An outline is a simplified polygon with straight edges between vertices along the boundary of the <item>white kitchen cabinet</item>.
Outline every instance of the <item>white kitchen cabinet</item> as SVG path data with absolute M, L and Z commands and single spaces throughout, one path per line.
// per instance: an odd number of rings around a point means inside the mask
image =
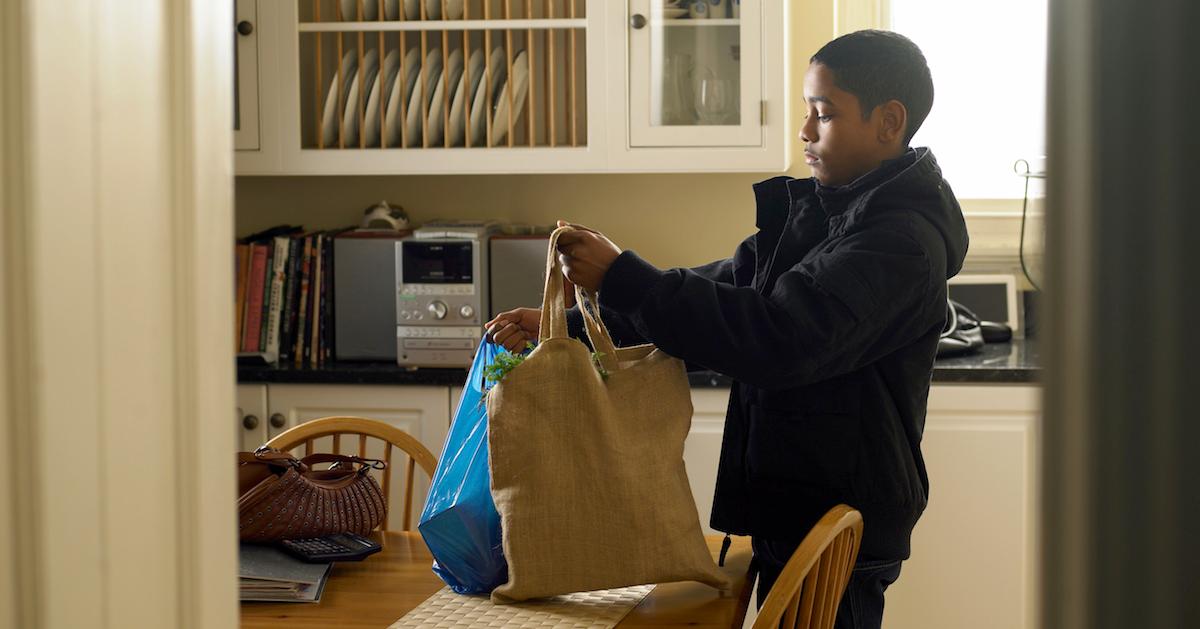
M 904 563 L 900 580 L 887 591 L 885 629 L 1033 629 L 1037 627 L 1038 501 L 1038 434 L 1040 418 L 1039 387 L 1028 385 L 937 384 L 932 387 L 922 448 L 931 484 L 930 503 L 912 535 L 912 558 Z M 694 417 L 683 455 L 702 524 L 708 529 L 729 389 L 692 389 Z
M 725 419 L 730 388 L 692 388 L 693 417 L 691 428 L 685 443 L 684 458 L 687 473 L 703 529 L 706 534 L 715 533 L 709 526 Z
M 414 436 L 437 457 L 441 454 L 449 423 L 449 388 L 445 386 L 393 385 L 337 385 L 281 384 L 257 385 L 238 385 L 239 421 L 240 428 L 245 408 L 266 409 L 260 412 L 267 418 L 265 441 L 292 427 L 309 420 L 329 416 L 360 416 L 384 421 Z M 414 483 L 414 505 L 423 505 L 430 481 L 418 469 Z M 403 468 L 394 472 L 390 504 L 403 505 Z M 252 450 L 263 442 L 254 443 L 247 433 L 238 446 L 245 450 Z M 382 458 L 382 447 L 376 443 L 367 450 L 367 457 Z M 357 444 L 342 440 L 342 453 L 357 453 Z M 331 437 L 315 443 L 315 450 L 329 452 Z M 396 460 L 407 461 L 393 452 Z
M 449 421 L 452 423 L 462 394 L 463 388 L 462 386 L 451 386 L 449 390 Z
M 340 174 L 784 171 L 787 167 L 786 13 L 790 3 L 740 0 L 736 18 L 729 0 L 720 3 L 721 15 L 703 19 L 677 15 L 660 0 L 472 0 L 444 4 L 463 7 L 463 15 L 440 19 L 441 1 L 414 3 L 421 15 L 405 18 L 404 3 L 393 0 L 257 0 L 259 148 L 236 153 L 237 174 Z M 478 90 L 472 90 L 471 57 L 482 60 Z M 483 108 L 457 96 L 460 83 L 467 94 L 478 94 Z M 517 89 L 506 88 L 510 67 Z M 357 67 L 367 68 L 361 87 Z M 390 81 L 388 67 L 400 68 Z
M 900 580 L 888 590 L 884 628 L 893 629 L 1020 629 L 1037 628 L 1038 507 L 1040 388 L 1027 385 L 937 385 L 932 388 L 922 448 L 931 485 L 928 507 L 912 534 L 912 558 L 904 563 Z
M 259 92 L 258 77 L 259 42 L 257 9 L 259 0 L 235 0 L 234 110 L 234 144 L 236 150 L 256 151 L 260 148 L 258 96 Z
M 236 388 L 236 446 L 238 451 L 252 451 L 270 439 L 266 385 L 254 384 L 239 384 Z

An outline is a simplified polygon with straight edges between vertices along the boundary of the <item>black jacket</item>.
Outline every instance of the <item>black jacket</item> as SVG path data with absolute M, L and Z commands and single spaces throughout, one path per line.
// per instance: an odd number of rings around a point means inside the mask
M 841 188 L 825 188 L 810 179 L 774 178 L 755 184 L 758 233 L 741 243 L 733 258 L 692 269 L 659 270 L 628 250 L 613 263 L 601 287 L 599 303 L 619 346 L 646 340 L 689 363 L 733 378 L 710 525 L 719 531 L 798 541 L 832 505 L 843 502 L 863 512 L 864 521 L 863 558 L 907 558 L 911 531 L 927 502 L 928 481 L 920 448 L 936 344 L 946 314 L 946 279 L 959 272 L 969 240 L 960 208 L 929 149 L 914 149 Z

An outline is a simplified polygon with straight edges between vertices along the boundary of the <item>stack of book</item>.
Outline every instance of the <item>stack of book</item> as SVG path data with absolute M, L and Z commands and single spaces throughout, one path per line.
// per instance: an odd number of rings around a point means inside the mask
M 236 291 L 237 327 L 236 347 L 239 357 L 256 356 L 269 363 L 312 368 L 323 367 L 333 356 L 332 244 L 334 235 L 344 230 L 304 233 L 302 227 L 282 226 L 249 237 L 236 245 L 237 271 Z
M 331 563 L 307 563 L 292 557 L 272 546 L 241 543 L 239 547 L 239 600 L 247 601 L 319 602 L 332 565 Z

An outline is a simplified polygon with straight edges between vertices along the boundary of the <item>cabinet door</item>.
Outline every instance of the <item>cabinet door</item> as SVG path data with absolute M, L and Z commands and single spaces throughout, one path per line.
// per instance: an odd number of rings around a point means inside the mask
M 759 0 L 710 0 L 686 2 L 688 9 L 676 8 L 665 0 L 629 0 L 628 9 L 630 144 L 635 147 L 692 146 L 758 146 L 763 142 L 762 41 L 762 10 Z
M 258 43 L 258 28 L 259 24 L 257 12 L 258 0 L 235 0 L 234 71 L 234 142 L 236 150 L 256 150 L 260 149 L 259 124 Z
M 693 417 L 690 432 L 685 442 L 684 457 L 688 477 L 704 533 L 709 534 L 714 532 L 709 526 L 724 425 L 730 390 L 726 388 L 698 389 L 692 389 Z
M 448 421 L 452 423 L 460 401 L 464 387 L 460 386 L 451 386 L 449 389 L 449 414 Z
M 449 390 L 447 386 L 383 385 L 271 385 L 269 389 L 269 406 L 272 416 L 283 416 L 284 428 L 271 428 L 272 436 L 300 423 L 325 416 L 361 416 L 386 422 L 414 436 L 436 457 L 440 457 L 449 422 Z M 403 482 L 405 469 L 399 465 L 393 472 L 389 503 L 396 512 L 403 506 Z M 428 490 L 429 480 L 419 469 L 415 474 L 413 521 L 414 525 Z M 344 438 L 341 443 L 342 453 L 357 453 L 357 444 Z M 320 451 L 332 452 L 332 443 L 317 443 L 314 447 Z M 367 455 L 374 458 L 382 457 L 382 452 L 369 449 Z M 394 453 L 397 462 L 408 462 Z
M 248 384 L 236 386 L 236 400 L 237 406 L 235 411 L 236 429 L 236 442 L 238 451 L 252 451 L 268 440 L 267 389 L 265 385 Z
M 931 487 L 929 505 L 913 532 L 911 559 L 905 562 L 899 580 L 887 592 L 885 625 L 891 629 L 946 629 L 968 627 L 976 629 L 1015 629 L 1036 627 L 1037 557 L 1037 482 L 1039 398 L 1038 387 L 994 385 L 985 386 L 939 385 L 932 388 L 922 447 Z

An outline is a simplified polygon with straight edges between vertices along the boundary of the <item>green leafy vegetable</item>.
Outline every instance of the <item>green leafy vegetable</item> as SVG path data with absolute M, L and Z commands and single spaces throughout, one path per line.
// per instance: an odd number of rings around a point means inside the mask
M 591 356 L 595 367 L 602 379 L 606 381 L 609 376 L 607 370 L 602 366 L 601 359 L 605 354 L 601 352 L 592 352 Z
M 485 380 L 489 385 L 493 385 L 497 383 L 513 369 L 523 361 L 531 350 L 536 346 L 531 342 L 527 342 L 526 347 L 526 352 L 522 353 L 514 353 L 502 352 L 496 355 L 495 361 L 493 364 L 485 366 L 484 371 Z
M 536 346 L 529 341 L 526 345 L 526 351 L 522 353 L 512 353 L 504 352 L 497 354 L 493 364 L 484 367 L 484 378 L 489 388 L 499 382 L 511 371 L 524 361 L 528 354 Z M 609 374 L 602 364 L 601 357 L 605 355 L 600 352 L 592 352 L 591 357 L 595 367 L 601 378 L 607 381 Z

